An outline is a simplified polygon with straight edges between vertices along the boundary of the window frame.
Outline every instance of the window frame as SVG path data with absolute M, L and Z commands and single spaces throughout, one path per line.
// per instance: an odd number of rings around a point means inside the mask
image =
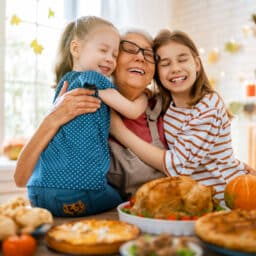
M 0 155 L 1 153 L 1 149 L 4 142 L 7 138 L 6 137 L 7 135 L 5 129 L 6 124 L 5 107 L 6 100 L 5 97 L 6 83 L 9 82 L 5 79 L 7 78 L 5 73 L 6 69 L 6 52 L 7 48 L 6 35 L 7 37 L 6 30 L 6 9 L 8 4 L 7 0 L 2 0 L 0 3 Z M 73 19 L 76 15 L 77 9 L 77 4 L 78 0 L 63 0 L 64 6 L 64 16 L 66 21 Z M 36 114 L 34 122 L 38 124 L 40 120 L 36 120 L 39 118 L 37 113 L 38 111 L 38 102 L 35 101 L 33 104 L 36 107 L 35 112 Z M 40 80 L 36 80 L 35 89 L 33 93 L 35 96 L 38 92 L 37 87 L 39 86 Z M 35 25 L 45 27 L 36 22 Z M 49 91 L 50 89 L 50 83 L 49 85 Z
M 1 146 L 4 138 L 4 108 L 5 104 L 4 99 L 4 93 L 5 83 L 4 85 L 5 77 L 5 30 L 5 17 L 6 1 L 4 0 L 5 1 L 0 1 L 0 21 L 3 21 L 1 22 L 0 23 L 0 142 Z
M 6 9 L 8 4 L 7 0 L 2 0 L 0 3 L 0 156 L 1 154 L 1 147 L 8 136 L 5 130 L 6 122 L 5 108 L 6 102 L 5 96 L 6 86 L 7 81 L 6 80 L 7 77 L 5 73 L 6 69 L 6 52 L 7 48 L 6 35 L 7 31 L 6 30 Z M 93 15 L 94 10 L 91 10 L 92 13 L 85 14 L 87 11 L 81 13 L 81 0 L 63 0 L 64 8 L 64 17 L 67 22 L 74 19 L 79 15 Z M 40 121 L 37 113 L 34 121 L 37 126 Z M 35 108 L 38 108 L 38 103 L 34 102 Z M 37 83 L 41 81 L 36 81 L 35 87 L 40 86 Z M 97 0 L 98 4 L 102 4 L 101 0 Z M 38 93 L 35 88 L 34 94 Z M 90 3 L 90 0 L 86 0 L 86 2 Z M 35 23 L 39 26 L 40 24 Z M 99 13 L 95 15 L 100 15 Z M 50 84 L 49 87 L 50 90 Z M 33 128 L 36 129 L 36 127 Z

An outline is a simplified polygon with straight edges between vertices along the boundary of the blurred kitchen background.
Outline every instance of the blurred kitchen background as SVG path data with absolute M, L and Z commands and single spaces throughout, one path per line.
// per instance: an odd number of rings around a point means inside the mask
M 238 158 L 250 164 L 256 168 L 256 15 L 256 1 L 251 0 L 114 0 L 9 0 L 0 0 L 0 146 L 12 140 L 19 143 L 20 138 L 27 138 L 31 135 L 51 105 L 53 94 L 51 87 L 53 80 L 52 68 L 55 57 L 56 47 L 60 34 L 67 21 L 83 15 L 94 15 L 101 16 L 113 22 L 119 29 L 133 27 L 145 29 L 154 36 L 162 28 L 178 29 L 186 32 L 193 38 L 200 50 L 202 59 L 213 87 L 220 92 L 229 108 L 235 116 L 232 126 L 234 148 Z M 9 161 L 3 155 L 0 159 L 0 170 L 14 169 L 15 161 Z M 4 179 L 3 173 L 0 172 L 0 179 Z

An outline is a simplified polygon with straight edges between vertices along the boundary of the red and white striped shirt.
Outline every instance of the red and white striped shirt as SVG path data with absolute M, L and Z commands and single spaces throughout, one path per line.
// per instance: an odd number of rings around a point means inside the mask
M 244 164 L 234 157 L 231 138 L 231 124 L 229 119 L 222 99 L 215 93 L 207 95 L 203 98 L 194 106 L 190 108 L 184 108 L 174 107 L 172 102 L 164 116 L 164 129 L 166 138 L 169 148 L 165 154 L 165 167 L 170 176 L 189 175 L 193 179 L 205 185 L 214 187 L 217 193 L 216 198 L 220 199 L 222 204 L 224 203 L 224 191 L 226 183 L 235 177 L 246 173 Z

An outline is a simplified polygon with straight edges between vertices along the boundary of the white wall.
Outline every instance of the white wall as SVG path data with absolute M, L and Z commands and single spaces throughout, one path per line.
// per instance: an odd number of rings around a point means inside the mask
M 119 29 L 126 28 L 135 28 L 144 29 L 148 31 L 153 37 L 158 32 L 160 28 L 167 27 L 170 23 L 172 16 L 172 1 L 166 0 L 102 0 L 102 12 L 104 17 L 112 21 Z

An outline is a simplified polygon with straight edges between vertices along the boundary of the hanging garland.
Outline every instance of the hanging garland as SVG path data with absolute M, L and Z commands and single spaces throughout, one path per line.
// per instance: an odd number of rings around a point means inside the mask
M 230 54 L 235 54 L 241 51 L 244 45 L 234 40 L 229 40 L 224 43 L 224 47 L 223 49 L 224 51 L 229 53 Z M 251 36 L 255 36 L 256 38 L 256 13 L 253 13 L 251 16 L 251 21 L 252 19 L 253 23 L 252 25 L 244 25 L 242 28 L 243 35 L 246 37 Z M 211 65 L 213 65 L 217 63 L 221 58 L 221 54 L 219 49 L 218 48 L 214 48 L 210 50 L 207 56 L 207 63 Z M 210 84 L 215 88 L 216 88 L 219 79 L 216 77 L 210 77 L 209 80 L 210 80 Z M 221 72 L 220 75 L 221 77 Z
M 38 55 L 42 53 L 44 49 L 43 45 L 38 42 L 37 38 L 36 38 L 32 40 L 30 44 L 31 49 L 35 52 L 34 53 Z M 21 18 L 15 14 L 13 14 L 10 19 L 10 23 L 12 26 L 16 26 L 20 25 L 21 22 L 23 22 Z M 49 8 L 48 11 L 48 19 L 54 18 L 55 17 L 55 13 L 53 9 Z

